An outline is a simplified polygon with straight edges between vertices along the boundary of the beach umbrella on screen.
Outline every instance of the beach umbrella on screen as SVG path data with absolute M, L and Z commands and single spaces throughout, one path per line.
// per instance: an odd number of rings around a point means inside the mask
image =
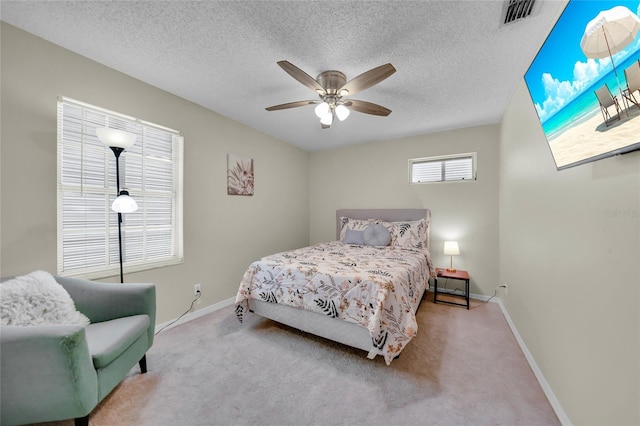
M 640 30 L 640 18 L 624 6 L 617 6 L 607 10 L 602 11 L 586 25 L 585 31 L 580 43 L 580 46 L 587 58 L 600 59 L 609 57 L 612 63 L 618 86 L 621 91 L 617 73 L 612 55 L 619 52 L 632 42 L 638 34 Z

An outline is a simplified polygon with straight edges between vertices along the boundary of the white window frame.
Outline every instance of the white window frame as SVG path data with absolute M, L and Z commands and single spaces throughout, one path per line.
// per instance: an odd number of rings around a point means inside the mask
M 127 189 L 140 208 L 134 213 L 123 213 L 122 234 L 124 273 L 130 273 L 183 263 L 183 135 L 178 131 L 59 95 L 57 105 L 57 271 L 59 275 L 84 277 L 91 279 L 116 276 L 120 273 L 117 214 L 110 207 L 116 196 L 116 169 L 114 152 L 100 141 L 95 133 L 96 127 L 112 127 L 137 134 L 135 145 L 120 155 L 120 189 Z M 135 182 L 127 186 L 128 181 Z
M 437 183 L 462 182 L 471 182 L 477 180 L 477 155 L 476 151 L 471 153 L 452 154 L 448 155 L 427 157 L 411 159 L 408 162 L 408 180 L 410 184 L 414 185 Z M 426 164 L 424 163 L 432 163 L 439 166 L 441 171 L 439 177 L 435 179 L 426 180 L 422 181 L 414 180 L 414 165 Z M 471 175 L 467 178 L 458 178 L 448 176 L 446 172 L 447 166 L 459 161 L 461 160 L 469 160 L 471 163 Z

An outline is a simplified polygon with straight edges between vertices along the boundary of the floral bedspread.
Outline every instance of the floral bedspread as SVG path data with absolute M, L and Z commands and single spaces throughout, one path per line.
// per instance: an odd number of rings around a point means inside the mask
M 241 322 L 248 307 L 248 299 L 254 299 L 283 304 L 323 314 L 361 325 L 369 330 L 373 346 L 388 365 L 417 333 L 417 323 L 413 312 L 420 300 L 420 296 L 434 270 L 428 251 L 424 249 L 360 246 L 344 244 L 338 240 L 268 256 L 251 264 L 243 276 L 236 299 L 236 314 Z

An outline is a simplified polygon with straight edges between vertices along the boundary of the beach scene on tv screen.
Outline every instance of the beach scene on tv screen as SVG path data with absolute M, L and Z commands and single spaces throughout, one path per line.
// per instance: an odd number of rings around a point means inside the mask
M 603 157 L 609 154 L 623 151 L 628 147 L 640 144 L 640 37 L 637 33 L 640 29 L 640 1 L 581 1 L 571 0 L 566 7 L 525 75 L 525 80 L 558 170 Z

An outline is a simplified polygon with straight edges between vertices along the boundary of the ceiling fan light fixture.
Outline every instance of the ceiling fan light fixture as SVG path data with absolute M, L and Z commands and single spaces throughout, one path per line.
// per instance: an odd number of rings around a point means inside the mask
M 351 110 L 366 114 L 381 116 L 387 116 L 392 112 L 387 108 L 370 102 L 354 100 L 343 100 L 344 96 L 352 96 L 381 82 L 396 72 L 395 68 L 389 63 L 371 69 L 347 81 L 344 73 L 336 70 L 329 70 L 321 72 L 315 79 L 299 68 L 287 61 L 278 61 L 278 65 L 293 78 L 319 95 L 319 100 L 298 101 L 267 107 L 267 112 L 311 105 L 315 105 L 314 112 L 321 122 L 323 130 L 329 128 L 334 121 L 334 117 L 338 117 L 339 121 L 344 121 L 350 114 Z M 525 1 L 523 0 L 506 0 L 510 1 Z
M 343 121 L 349 116 L 350 112 L 349 108 L 343 105 L 338 105 L 335 110 L 337 118 L 341 121 Z
M 318 117 L 322 119 L 328 113 L 329 113 L 330 108 L 328 103 L 326 102 L 322 102 L 315 107 L 315 113 Z
M 325 115 L 321 117 L 320 121 L 322 125 L 323 124 L 329 126 L 332 124 L 333 120 L 333 113 L 330 111 L 328 111 Z

